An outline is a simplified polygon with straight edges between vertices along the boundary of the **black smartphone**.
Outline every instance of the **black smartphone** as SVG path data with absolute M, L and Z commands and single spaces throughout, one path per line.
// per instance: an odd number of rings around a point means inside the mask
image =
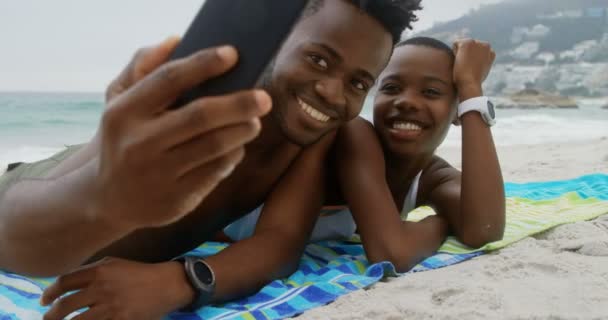
M 239 55 L 239 61 L 235 68 L 220 77 L 205 82 L 183 94 L 173 106 L 181 106 L 193 100 L 203 96 L 221 95 L 241 90 L 253 88 L 258 80 L 285 40 L 300 17 L 309 0 L 206 0 L 181 42 L 173 53 L 170 59 L 179 59 L 190 55 L 202 49 L 223 45 L 231 45 L 238 49 Z

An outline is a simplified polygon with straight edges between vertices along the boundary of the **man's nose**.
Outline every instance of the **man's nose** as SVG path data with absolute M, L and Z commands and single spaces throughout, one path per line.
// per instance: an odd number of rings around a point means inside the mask
M 331 78 L 325 78 L 327 79 L 319 80 L 315 85 L 315 89 L 318 95 L 334 108 L 341 108 L 337 111 L 343 112 L 346 105 L 346 99 L 344 95 L 344 84 L 341 79 Z

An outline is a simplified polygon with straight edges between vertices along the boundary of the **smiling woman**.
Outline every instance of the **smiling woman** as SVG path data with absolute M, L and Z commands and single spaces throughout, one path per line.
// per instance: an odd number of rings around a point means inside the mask
M 415 45 L 415 41 L 407 45 L 402 45 L 396 49 L 395 56 L 400 58 L 392 59 L 379 85 L 379 89 L 375 102 L 374 121 L 375 127 L 384 145 L 394 153 L 403 156 L 433 152 L 445 138 L 455 116 L 456 108 L 456 90 L 453 80 L 454 53 L 447 47 L 439 49 L 426 44 Z M 403 112 L 403 110 L 416 107 L 416 96 L 426 97 L 429 112 Z M 419 139 L 423 135 L 428 135 L 423 139 Z
M 418 37 L 404 41 L 397 46 L 387 67 L 380 77 L 379 88 L 374 100 L 373 125 L 360 117 L 339 130 L 336 142 L 335 161 L 336 174 L 342 195 L 350 207 L 369 260 L 373 262 L 391 261 L 400 272 L 406 272 L 422 259 L 435 251 L 449 232 L 466 245 L 477 248 L 502 238 L 505 222 L 505 203 L 502 177 L 489 124 L 484 122 L 477 112 L 456 112 L 464 105 L 456 103 L 485 99 L 481 86 L 488 74 L 496 55 L 487 43 L 470 40 L 456 42 L 453 49 L 433 38 Z M 443 141 L 450 127 L 458 116 L 463 124 L 463 172 L 459 171 L 434 154 Z M 431 206 L 437 214 L 416 223 L 401 221 L 417 206 Z

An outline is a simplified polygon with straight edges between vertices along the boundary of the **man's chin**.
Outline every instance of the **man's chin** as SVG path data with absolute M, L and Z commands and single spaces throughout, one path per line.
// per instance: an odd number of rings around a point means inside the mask
M 290 142 L 301 147 L 307 147 L 316 143 L 322 139 L 331 130 L 322 132 L 314 132 L 301 127 L 293 126 L 294 127 L 283 126 L 281 127 L 283 136 Z
M 332 130 L 325 130 L 322 132 L 315 130 L 308 129 L 304 126 L 300 124 L 294 119 L 288 119 L 288 115 L 281 113 L 278 108 L 273 114 L 273 119 L 277 123 L 282 135 L 288 142 L 301 147 L 306 147 L 315 144 L 325 136 L 325 135 Z
M 321 140 L 327 133 L 326 132 L 319 134 L 309 134 L 311 133 L 304 134 L 300 132 L 293 132 L 296 130 L 289 130 L 289 128 L 283 128 L 282 132 L 284 137 L 291 143 L 303 148 L 314 144 Z

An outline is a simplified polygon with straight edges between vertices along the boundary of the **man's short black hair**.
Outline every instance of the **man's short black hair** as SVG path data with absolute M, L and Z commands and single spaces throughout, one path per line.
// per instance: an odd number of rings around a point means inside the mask
M 420 5 L 421 0 L 346 0 L 381 23 L 390 33 L 393 39 L 393 44 L 399 43 L 402 33 L 407 29 L 412 29 L 411 24 L 418 20 L 415 11 L 422 9 Z M 311 15 L 317 12 L 322 6 L 325 0 L 311 0 L 307 9 L 305 16 Z
M 437 49 L 443 51 L 449 55 L 453 59 L 455 59 L 455 54 L 452 48 L 443 42 L 437 39 L 428 37 L 414 37 L 400 42 L 395 46 L 396 48 L 408 45 L 421 46 Z

